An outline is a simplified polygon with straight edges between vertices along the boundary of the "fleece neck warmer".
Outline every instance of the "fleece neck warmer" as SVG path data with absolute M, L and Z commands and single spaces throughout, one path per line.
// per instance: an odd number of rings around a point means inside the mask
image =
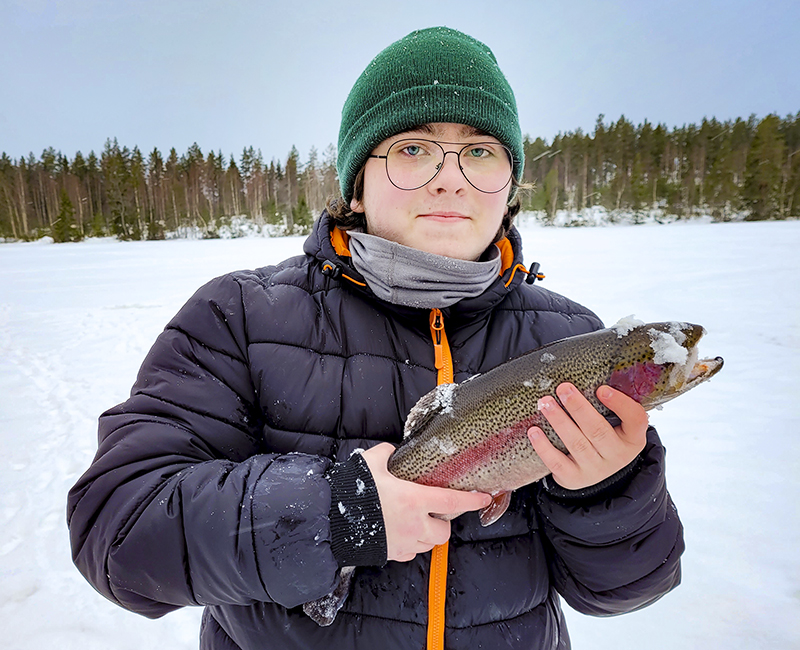
M 351 231 L 349 247 L 354 267 L 364 278 L 367 284 L 376 296 L 390 303 L 418 308 L 445 308 L 463 299 L 480 295 L 498 278 L 501 267 L 501 254 L 496 246 L 490 246 L 478 262 L 451 258 L 421 251 L 377 236 Z

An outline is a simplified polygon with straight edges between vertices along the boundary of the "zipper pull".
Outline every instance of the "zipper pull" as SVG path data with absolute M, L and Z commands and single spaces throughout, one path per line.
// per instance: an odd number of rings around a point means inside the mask
M 442 334 L 444 328 L 441 311 L 437 308 L 433 308 L 430 315 L 430 326 L 434 345 L 435 363 L 436 370 L 441 370 L 444 365 L 444 357 L 442 341 Z

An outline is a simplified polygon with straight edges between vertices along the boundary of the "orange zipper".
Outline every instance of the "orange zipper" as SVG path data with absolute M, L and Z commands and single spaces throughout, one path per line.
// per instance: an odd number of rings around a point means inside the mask
M 449 541 L 432 549 L 429 579 L 428 612 L 427 645 L 427 650 L 443 650 L 444 646 L 446 586 L 447 576 Z M 430 324 L 435 356 L 435 366 L 438 372 L 437 377 L 437 385 L 453 383 L 454 375 L 452 358 L 444 327 L 442 314 L 439 309 L 433 308 L 430 315 Z
M 453 364 L 449 346 L 444 329 L 442 313 L 437 307 L 431 310 L 430 319 L 430 324 L 432 337 L 434 345 L 435 361 L 435 366 L 438 370 L 437 385 L 453 383 Z

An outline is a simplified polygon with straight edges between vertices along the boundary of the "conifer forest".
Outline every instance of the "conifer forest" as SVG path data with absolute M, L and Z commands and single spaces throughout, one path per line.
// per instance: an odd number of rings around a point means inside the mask
M 101 152 L 77 153 L 70 159 L 52 148 L 17 159 L 0 153 L 0 239 L 27 240 L 49 235 L 56 241 L 76 241 L 85 237 L 114 235 L 123 239 L 159 239 L 189 231 L 213 238 L 233 217 L 269 227 L 274 234 L 306 233 L 328 199 L 338 195 L 335 148 L 331 145 L 321 154 L 313 148 L 304 163 L 295 147 L 284 160 L 264 161 L 261 151 L 247 146 L 238 157 L 203 151 L 196 143 L 181 155 L 173 147 L 165 157 L 157 148 L 147 154 L 109 139 Z M 736 219 L 756 220 L 800 218 L 800 110 L 796 115 L 728 120 L 705 119 L 700 123 L 671 128 L 649 123 L 635 125 L 624 117 L 609 123 L 600 115 L 591 134 L 578 130 L 557 135 L 553 140 L 526 137 L 524 181 L 532 188 L 521 193 L 523 209 L 536 211 L 544 222 L 552 221 L 558 210 L 578 211 L 596 206 L 638 214 L 654 208 L 683 219 L 707 213 L 720 221 Z

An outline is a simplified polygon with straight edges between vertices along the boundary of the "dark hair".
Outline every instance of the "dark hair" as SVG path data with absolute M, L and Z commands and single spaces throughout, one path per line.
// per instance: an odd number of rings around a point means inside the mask
M 341 197 L 331 197 L 328 201 L 326 207 L 328 214 L 332 217 L 334 224 L 342 230 L 360 229 L 366 232 L 366 220 L 364 212 L 356 212 L 351 209 L 348 201 Z M 521 209 L 520 192 L 531 188 L 530 184 L 518 182 L 513 176 L 511 180 L 513 186 L 518 190 L 509 207 L 508 211 L 504 216 L 499 230 L 493 242 L 500 241 L 508 232 L 512 226 L 515 218 Z M 362 165 L 354 180 L 354 199 L 360 202 L 363 198 L 365 165 Z

